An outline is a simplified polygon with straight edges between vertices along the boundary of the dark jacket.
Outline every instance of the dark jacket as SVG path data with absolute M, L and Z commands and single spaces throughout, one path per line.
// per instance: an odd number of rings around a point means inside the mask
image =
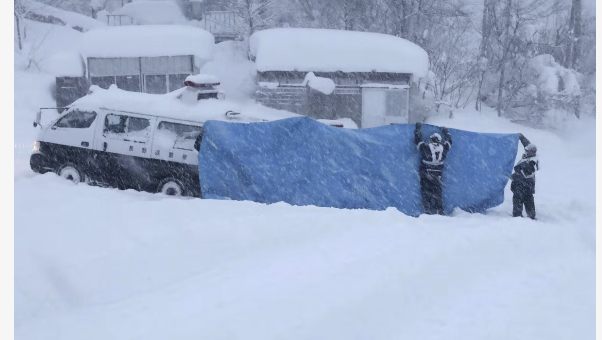
M 442 136 L 441 143 L 425 143 L 422 137 L 421 126 L 417 125 L 414 133 L 415 143 L 420 154 L 421 161 L 420 170 L 421 175 L 427 174 L 430 172 L 440 175 L 443 169 L 446 156 L 451 148 L 452 142 L 451 136 L 446 128 L 442 128 L 443 135 Z
M 534 194 L 535 192 L 535 173 L 539 168 L 538 160 L 536 155 L 528 156 L 526 152 L 514 167 L 514 172 L 511 176 L 512 183 L 511 184 L 511 191 L 515 193 Z M 524 137 L 518 137 L 525 148 L 531 143 Z

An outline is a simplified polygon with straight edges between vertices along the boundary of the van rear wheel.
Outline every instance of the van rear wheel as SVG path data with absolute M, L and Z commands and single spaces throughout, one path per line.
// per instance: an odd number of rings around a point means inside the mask
M 80 183 L 81 182 L 85 182 L 85 174 L 75 165 L 71 163 L 67 163 L 59 168 L 57 172 L 59 176 L 71 181 L 76 184 Z
M 171 196 L 186 196 L 186 192 L 181 182 L 173 178 L 166 178 L 158 185 L 157 189 L 157 193 L 160 193 Z

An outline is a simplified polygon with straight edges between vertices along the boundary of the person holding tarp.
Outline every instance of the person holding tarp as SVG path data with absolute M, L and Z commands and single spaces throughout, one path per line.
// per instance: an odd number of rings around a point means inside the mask
M 415 143 L 420 155 L 421 161 L 419 169 L 421 192 L 424 212 L 427 214 L 444 214 L 442 199 L 442 173 L 446 156 L 451 148 L 452 142 L 451 136 L 446 127 L 441 127 L 444 137 L 443 139 L 438 133 L 433 133 L 430 137 L 428 143 L 425 143 L 422 138 L 421 123 L 416 123 L 416 127 L 414 133 Z
M 519 133 L 519 138 L 525 149 L 525 152 L 519 162 L 515 165 L 514 170 L 511 176 L 511 190 L 513 193 L 513 217 L 522 217 L 523 205 L 529 218 L 536 219 L 536 215 L 534 202 L 535 184 L 535 171 L 539 170 L 539 165 L 536 153 L 537 153 L 537 149 L 535 145 L 530 143 L 528 139 L 521 133 Z

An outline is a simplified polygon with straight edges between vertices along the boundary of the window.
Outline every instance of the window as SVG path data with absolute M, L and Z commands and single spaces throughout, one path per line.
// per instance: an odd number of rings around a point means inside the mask
M 137 92 L 141 92 L 140 83 L 140 76 L 136 75 L 131 75 L 127 76 L 116 76 L 116 84 L 118 88 L 126 91 Z
M 161 148 L 170 148 L 188 150 L 194 150 L 194 143 L 196 139 L 200 134 L 202 130 L 201 126 L 188 125 L 184 124 L 162 121 L 158 126 L 155 136 L 155 143 Z
M 185 79 L 190 75 L 188 74 L 171 74 L 168 76 L 169 84 L 169 91 L 171 92 L 183 87 L 184 87 L 184 85 Z
M 407 88 L 402 90 L 391 90 L 386 92 L 386 116 L 407 116 L 408 112 L 408 92 Z
M 111 85 L 115 83 L 115 77 L 113 76 L 102 76 L 98 77 L 91 77 L 91 83 L 100 87 L 104 89 L 108 89 Z
M 55 127 L 66 128 L 89 128 L 94 121 L 96 117 L 96 112 L 74 111 L 64 116 L 56 123 Z
M 168 92 L 166 75 L 145 75 L 145 92 L 153 94 L 164 94 Z
M 124 115 L 108 114 L 105 119 L 105 127 L 103 136 L 113 139 L 120 139 L 126 141 L 131 141 L 140 143 L 144 143 L 147 141 L 150 130 L 150 123 L 149 119 L 128 116 Z

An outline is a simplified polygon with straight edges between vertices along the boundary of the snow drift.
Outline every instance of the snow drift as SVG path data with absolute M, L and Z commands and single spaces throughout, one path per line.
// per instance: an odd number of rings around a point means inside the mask
M 199 165 L 201 188 L 205 198 L 224 198 L 265 203 L 285 202 L 295 205 L 311 205 L 339 208 L 384 210 L 392 206 L 410 216 L 417 216 L 423 212 L 418 177 L 419 158 L 413 140 L 414 125 L 402 124 L 359 130 L 351 130 L 329 127 L 305 117 L 299 117 L 267 123 L 239 124 L 211 121 L 205 123 L 205 132 L 199 155 Z M 504 190 L 513 167 L 517 151 L 518 138 L 516 134 L 486 134 L 450 129 L 454 143 L 446 161 L 446 167 L 443 177 L 444 207 L 447 213 L 458 207 L 469 212 L 483 212 L 504 202 Z M 425 137 L 439 128 L 427 125 L 422 129 Z

